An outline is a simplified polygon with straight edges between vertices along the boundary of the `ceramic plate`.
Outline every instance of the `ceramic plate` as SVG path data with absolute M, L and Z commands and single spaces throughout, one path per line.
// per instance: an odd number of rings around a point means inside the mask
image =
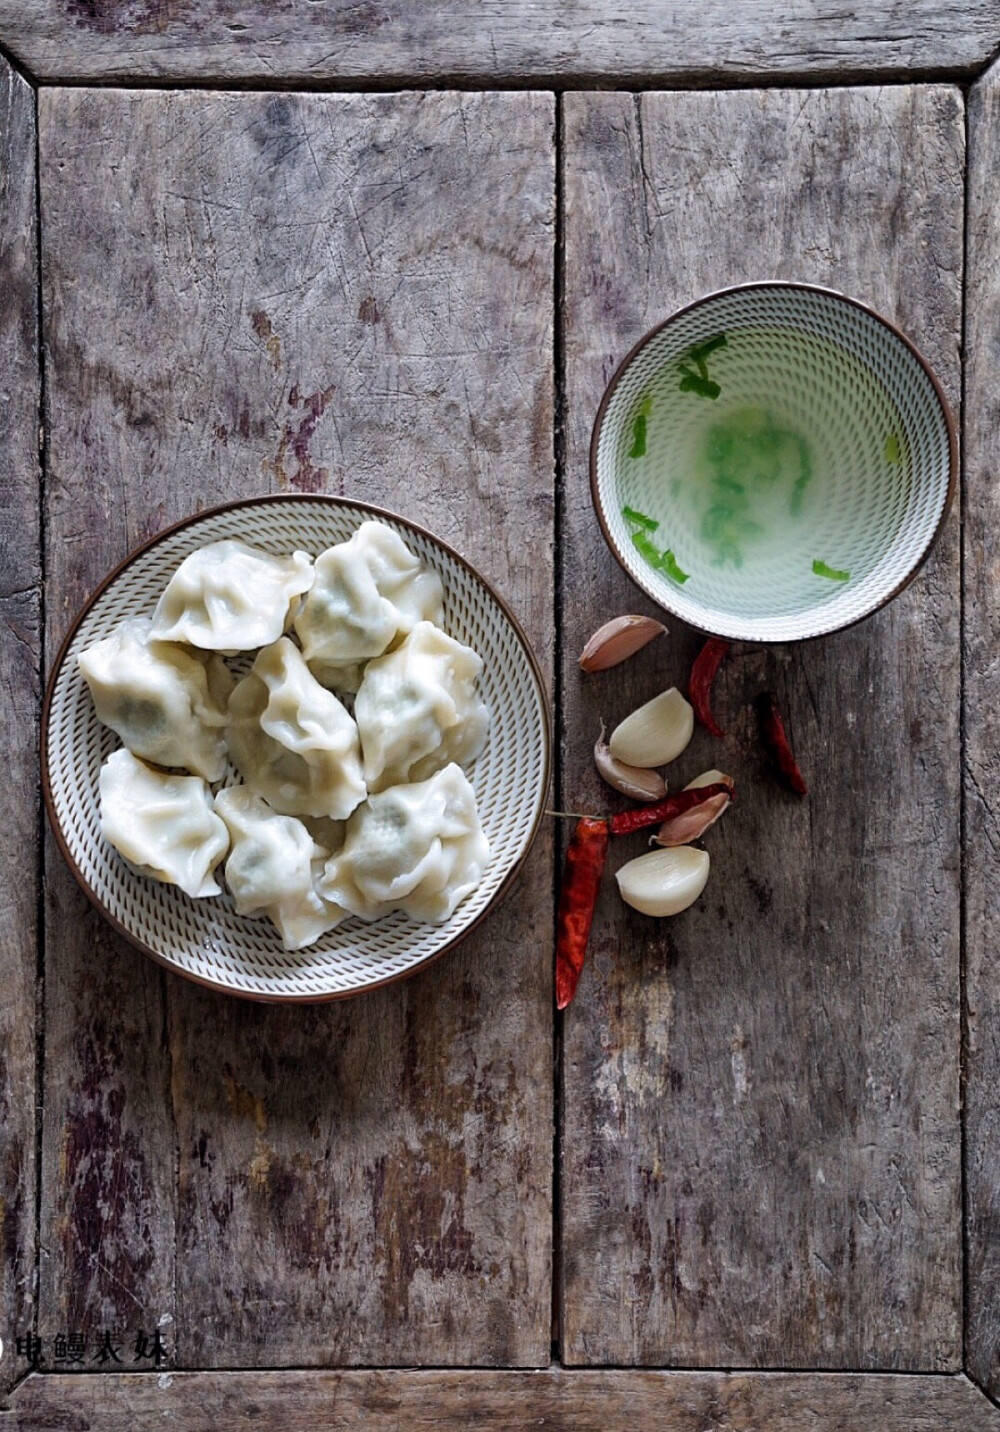
M 429 533 L 393 515 L 361 503 L 328 497 L 280 496 L 252 500 L 208 511 L 172 527 L 133 553 L 101 585 L 73 625 L 58 656 L 47 690 L 42 729 L 43 784 L 49 817 L 64 854 L 79 883 L 103 915 L 132 942 L 166 966 L 201 983 L 245 997 L 273 1000 L 323 1000 L 349 996 L 406 976 L 444 953 L 473 929 L 508 890 L 539 828 L 549 780 L 550 743 L 548 710 L 537 662 L 511 611 L 465 559 Z M 101 763 L 121 742 L 98 721 L 88 689 L 77 668 L 78 653 L 110 633 L 124 617 L 150 613 L 179 562 L 199 547 L 226 538 L 237 538 L 279 556 L 301 549 L 313 556 L 348 537 L 370 517 L 390 525 L 444 581 L 444 630 L 480 653 L 485 663 L 479 685 L 492 717 L 485 751 L 468 769 L 492 853 L 483 881 L 445 924 L 417 923 L 399 913 L 370 925 L 351 918 L 305 951 L 286 952 L 270 920 L 236 915 L 230 896 L 194 900 L 175 888 L 136 874 L 101 837 L 98 786 Z

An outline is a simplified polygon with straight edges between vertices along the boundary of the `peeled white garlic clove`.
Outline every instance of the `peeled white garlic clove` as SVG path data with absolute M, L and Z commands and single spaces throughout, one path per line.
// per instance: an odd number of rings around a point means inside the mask
M 625 615 L 614 618 L 598 629 L 587 642 L 579 659 L 579 664 L 584 671 L 591 672 L 607 669 L 628 659 L 657 636 L 666 632 L 666 626 L 652 618 L 638 615 Z
M 601 736 L 594 748 L 594 757 L 599 774 L 614 789 L 634 800 L 648 802 L 663 799 L 667 792 L 666 784 L 658 772 L 629 765 L 617 760 L 611 753 L 608 744 L 603 740 L 603 726 Z
M 608 743 L 611 753 L 616 759 L 631 765 L 646 768 L 661 766 L 675 759 L 688 745 L 694 729 L 694 710 L 677 688 L 670 688 L 636 710 L 615 728 Z
M 621 895 L 625 903 L 642 913 L 654 916 L 670 916 L 681 912 L 695 902 L 702 892 L 708 879 L 710 860 L 707 852 L 688 846 L 657 850 L 633 859 L 618 870 L 616 877 Z

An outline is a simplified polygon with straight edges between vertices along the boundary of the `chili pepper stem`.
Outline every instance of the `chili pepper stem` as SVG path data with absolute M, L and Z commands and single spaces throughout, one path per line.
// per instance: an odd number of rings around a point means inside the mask
M 604 818 L 575 812 L 568 812 L 546 809 L 543 813 L 548 816 L 559 818 L 579 820 L 582 819 L 597 820 Z

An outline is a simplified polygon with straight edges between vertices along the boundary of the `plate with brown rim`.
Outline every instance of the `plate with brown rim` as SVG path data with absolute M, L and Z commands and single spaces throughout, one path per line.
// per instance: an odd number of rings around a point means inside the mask
M 314 1001 L 344 998 L 408 976 L 446 952 L 477 927 L 510 889 L 538 831 L 548 788 L 551 757 L 550 719 L 542 676 L 534 653 L 510 608 L 466 559 L 426 530 L 391 513 L 360 502 L 326 496 L 286 495 L 246 500 L 204 512 L 172 526 L 130 554 L 100 585 L 73 623 L 53 666 L 42 713 L 42 780 L 48 816 L 61 849 L 77 881 L 106 919 L 135 945 L 167 967 L 202 984 L 248 998 L 281 1001 Z M 445 631 L 483 656 L 480 689 L 492 717 L 484 752 L 467 768 L 491 851 L 483 881 L 443 925 L 422 924 L 398 913 L 368 925 L 352 917 L 305 950 L 287 952 L 269 919 L 237 915 L 230 895 L 193 900 L 177 888 L 136 873 L 100 835 L 98 780 L 102 763 L 121 742 L 98 719 L 76 661 L 81 651 L 109 634 L 126 617 L 151 613 L 169 578 L 186 556 L 208 543 L 234 537 L 278 556 L 301 550 L 315 556 L 373 517 L 391 527 L 443 579 Z

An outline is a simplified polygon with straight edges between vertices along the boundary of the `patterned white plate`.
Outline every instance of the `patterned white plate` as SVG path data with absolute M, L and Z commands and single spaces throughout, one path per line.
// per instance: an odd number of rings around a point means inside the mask
M 72 626 L 51 674 L 43 715 L 42 776 L 49 818 L 72 872 L 95 905 L 130 941 L 173 970 L 212 987 L 246 997 L 271 1000 L 321 1000 L 349 996 L 405 976 L 443 953 L 471 931 L 509 888 L 537 833 L 548 787 L 550 764 L 549 715 L 539 668 L 522 631 L 506 605 L 463 558 L 427 532 L 391 514 L 360 503 L 330 497 L 280 496 L 250 500 L 205 512 L 168 530 L 129 556 L 103 583 Z M 120 742 L 96 717 L 88 688 L 77 670 L 77 655 L 129 616 L 150 612 L 179 562 L 198 547 L 225 538 L 238 538 L 278 555 L 301 549 L 314 556 L 333 543 L 346 540 L 362 521 L 374 517 L 398 531 L 409 547 L 440 574 L 445 588 L 444 629 L 479 652 L 485 662 L 479 685 L 492 717 L 486 750 L 468 770 L 492 853 L 483 881 L 442 926 L 417 923 L 399 913 L 370 925 L 351 918 L 305 951 L 285 952 L 270 920 L 236 915 L 230 896 L 194 900 L 178 889 L 135 874 L 100 835 L 98 784 L 101 763 Z

